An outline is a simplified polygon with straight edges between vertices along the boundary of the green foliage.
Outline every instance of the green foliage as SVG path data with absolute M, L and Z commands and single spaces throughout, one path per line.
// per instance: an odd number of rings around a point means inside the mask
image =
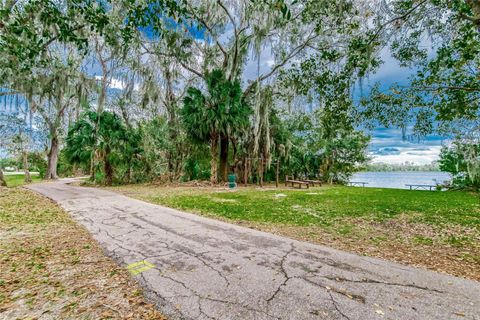
M 480 189 L 480 144 L 463 141 L 455 141 L 452 145 L 443 147 L 441 151 L 439 163 L 441 170 L 452 174 L 454 187 L 461 188 L 469 188 Z
M 0 86 L 24 95 L 49 132 L 51 151 L 56 143 L 62 144 L 67 120 L 77 119 L 80 111 L 87 111 L 68 131 L 65 150 L 60 153 L 59 169 L 64 175 L 80 169 L 107 183 L 145 181 L 168 175 L 169 180 L 217 179 L 217 158 L 222 179 L 232 170 L 240 177 L 256 181 L 271 180 L 277 175 L 277 162 L 280 176 L 314 177 L 331 182 L 344 182 L 368 160 L 365 153 L 370 138 L 359 130 L 360 120 L 374 119 L 374 125 L 396 126 L 405 129 L 412 124 L 417 138 L 437 129 L 437 122 L 466 121 L 472 126 L 478 118 L 479 23 L 477 2 L 433 0 L 416 1 L 398 0 L 389 1 L 383 16 L 369 2 L 360 4 L 350 0 L 306 0 L 302 1 L 264 0 L 248 1 L 237 7 L 234 2 L 206 1 L 195 2 L 168 0 L 70 1 L 32 0 L 27 2 L 5 1 L 0 6 Z M 360 111 L 354 104 L 351 89 L 368 74 L 377 70 L 381 62 L 378 53 L 382 46 L 390 45 L 392 53 L 402 64 L 419 70 L 408 89 L 396 85 L 387 93 L 376 86 Z M 255 79 L 242 78 L 252 50 L 259 63 Z M 274 60 L 268 71 L 260 73 L 263 47 L 271 47 Z M 105 82 L 84 71 L 91 58 L 101 66 Z M 428 30 L 435 45 L 432 55 L 422 47 Z M 113 80 L 120 80 L 123 87 L 115 104 L 109 95 L 114 96 Z M 99 115 L 87 103 L 96 98 Z M 196 31 L 209 41 L 199 45 Z M 47 176 L 57 176 L 49 168 Z M 143 36 L 148 29 L 148 42 Z
M 185 13 L 180 2 L 172 0 L 151 0 L 139 3 L 133 0 L 115 1 L 92 1 L 72 0 L 59 3 L 51 0 L 30 0 L 20 4 L 15 1 L 7 1 L 0 3 L 0 64 L 2 73 L 27 72 L 32 68 L 42 66 L 48 63 L 49 58 L 45 53 L 49 46 L 55 42 L 66 44 L 72 44 L 86 53 L 89 45 L 89 37 L 91 33 L 96 33 L 104 37 L 107 42 L 111 44 L 122 40 L 124 46 L 128 46 L 138 27 L 152 26 L 160 35 L 166 26 L 160 23 L 163 16 L 180 16 Z M 108 13 L 112 5 L 121 6 L 123 10 L 122 24 L 114 25 L 116 21 L 112 20 Z M 120 34 L 114 34 L 113 30 L 120 26 Z
M 27 159 L 29 166 L 29 171 L 35 172 L 39 172 L 40 177 L 43 178 L 45 174 L 47 166 L 46 157 L 44 153 L 40 152 L 27 152 Z M 0 159 L 0 168 L 12 167 L 18 170 L 24 169 L 23 166 L 23 158 L 22 160 L 23 155 L 19 155 L 18 157 Z
M 184 99 L 184 106 L 182 110 L 182 121 L 189 136 L 193 141 L 200 142 L 210 141 L 215 136 L 223 134 L 228 134 L 233 131 L 239 130 L 248 124 L 248 117 L 250 113 L 250 107 L 242 100 L 242 91 L 238 80 L 231 82 L 226 78 L 221 70 L 216 69 L 206 75 L 206 87 L 207 95 L 204 95 L 201 90 L 191 87 L 187 89 L 187 95 Z
M 303 176 L 319 178 L 327 182 L 344 183 L 355 172 L 361 169 L 368 160 L 366 149 L 370 140 L 364 133 L 353 128 L 353 121 L 346 108 L 342 113 L 340 105 L 332 104 L 314 112 L 313 116 L 304 114 L 292 119 L 290 130 L 294 133 L 292 150 L 288 158 L 287 166 L 288 166 L 287 174 L 297 176 Z
M 434 162 L 430 164 L 422 165 L 415 164 L 415 163 L 406 162 L 401 164 L 379 163 L 372 163 L 364 165 L 363 171 L 380 172 L 393 172 L 391 171 L 400 172 L 425 171 L 431 171 L 435 172 L 440 170 L 438 163 Z
M 3 168 L 10 167 L 17 167 L 19 163 L 18 164 L 18 159 L 10 157 L 8 158 L 4 158 L 0 159 L 0 168 L 5 169 Z
M 32 68 L 41 66 L 48 62 L 48 57 L 43 54 L 52 42 L 57 41 L 65 43 L 72 43 L 84 50 L 88 44 L 87 38 L 82 31 L 88 28 L 102 31 L 106 23 L 105 10 L 93 1 L 68 1 L 67 7 L 63 9 L 56 3 L 49 0 L 30 0 L 21 5 L 15 5 L 15 1 L 6 1 L 0 8 L 0 52 L 0 64 L 2 68 L 2 73 L 27 72 Z
M 40 177 L 44 178 L 47 168 L 47 163 L 46 158 L 44 153 L 38 152 L 29 152 L 27 156 L 27 157 L 29 164 L 29 170 L 39 172 Z M 21 159 L 18 163 L 22 163 Z
M 391 2 L 389 14 L 376 17 L 381 26 L 375 36 L 383 35 L 380 40 L 386 45 L 390 45 L 393 56 L 404 66 L 417 69 L 416 74 L 410 78 L 409 86 L 394 84 L 387 90 L 380 90 L 379 86 L 375 87 L 368 98 L 363 103 L 365 107 L 365 118 L 378 120 L 383 125 L 390 125 L 404 128 L 412 124 L 414 136 L 422 137 L 430 133 L 438 131 L 457 134 L 462 134 L 458 126 L 459 121 L 471 121 L 477 119 L 480 114 L 478 102 L 480 98 L 480 87 L 478 82 L 480 61 L 480 40 L 478 15 L 480 11 L 480 3 L 476 1 L 416 1 L 396 0 Z M 431 47 L 425 46 L 425 43 L 431 43 Z
M 205 151 L 203 155 L 199 152 L 198 152 L 193 154 L 185 160 L 183 180 L 187 181 L 196 180 L 208 180 L 210 177 L 210 170 L 209 165 L 208 156 Z
M 76 174 L 75 170 L 79 164 L 79 162 L 72 162 L 67 155 L 67 149 L 62 149 L 58 157 L 58 166 L 57 170 L 60 177 L 68 177 L 72 176 Z M 83 172 L 88 172 L 88 168 L 86 164 L 87 163 L 80 163 L 80 167 Z
M 168 125 L 166 119 L 162 117 L 156 117 L 150 120 L 140 123 L 139 127 L 139 131 L 141 142 L 141 146 L 143 150 L 144 170 L 146 177 L 158 176 L 166 173 L 167 169 L 167 154 L 171 148 L 175 148 L 177 146 L 172 145 L 168 139 Z
M 84 113 L 79 121 L 74 124 L 69 130 L 66 141 L 66 146 L 64 150 L 66 157 L 73 163 L 85 166 L 96 159 L 100 161 L 103 165 L 103 173 L 105 176 L 105 183 L 110 184 L 113 182 L 114 170 L 117 165 L 123 161 L 131 159 L 133 155 L 137 150 L 135 143 L 138 142 L 138 137 L 133 134 L 127 135 L 127 130 L 123 122 L 116 114 L 106 111 L 99 114 L 92 111 Z
M 65 155 L 70 162 L 82 165 L 86 165 L 90 162 L 95 146 L 95 128 L 96 114 L 89 112 L 82 116 L 79 121 L 75 122 L 68 132 L 66 140 L 66 146 L 64 150 Z
M 249 125 L 249 116 L 251 112 L 249 105 L 245 102 L 239 80 L 231 81 L 225 77 L 223 71 L 216 69 L 206 75 L 206 96 L 202 91 L 197 88 L 189 87 L 184 101 L 184 105 L 181 111 L 182 122 L 189 138 L 196 143 L 210 143 L 211 162 L 210 177 L 212 184 L 217 182 L 217 160 L 218 155 L 217 150 L 219 140 L 229 141 L 228 139 L 238 138 L 244 128 Z M 220 157 L 222 164 L 226 166 L 226 162 L 228 161 L 228 149 L 224 149 L 223 152 L 227 157 Z

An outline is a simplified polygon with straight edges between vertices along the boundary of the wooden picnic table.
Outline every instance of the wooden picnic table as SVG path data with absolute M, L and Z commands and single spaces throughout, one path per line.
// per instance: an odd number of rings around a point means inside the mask
M 288 186 L 288 184 L 291 184 L 292 188 L 297 184 L 300 189 L 301 189 L 304 184 L 307 188 L 308 189 L 309 187 L 309 183 L 304 181 L 296 180 L 292 180 L 287 176 L 286 175 L 285 182 L 285 186 Z
M 427 190 L 432 191 L 432 189 L 436 190 L 437 186 L 436 185 L 420 184 L 407 184 L 405 185 L 409 187 L 409 190 Z
M 308 183 L 312 185 L 312 186 L 316 186 L 314 185 L 317 184 L 320 186 L 322 185 L 322 182 L 318 180 L 304 179 L 300 180 Z
M 368 182 L 353 181 L 349 181 L 348 184 L 352 186 L 360 186 L 365 187 L 366 184 L 368 184 Z

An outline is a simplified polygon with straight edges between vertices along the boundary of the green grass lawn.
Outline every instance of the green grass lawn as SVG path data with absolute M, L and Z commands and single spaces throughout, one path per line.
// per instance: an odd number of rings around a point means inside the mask
M 24 175 L 22 174 L 15 174 L 11 175 L 4 175 L 8 187 L 17 187 L 25 184 L 24 179 Z M 41 177 L 37 174 L 38 175 L 33 175 L 32 173 L 31 178 L 32 178 L 32 182 L 36 182 L 41 181 Z
M 363 254 L 372 255 L 416 265 L 422 265 L 433 269 L 480 279 L 480 198 L 478 194 L 463 192 L 414 191 L 393 189 L 347 187 L 340 186 L 312 188 L 308 190 L 280 189 L 247 187 L 231 191 L 219 188 L 163 187 L 144 185 L 114 187 L 113 189 L 146 201 L 212 217 L 295 238 L 329 245 Z
M 306 191 L 286 190 L 272 190 L 240 189 L 236 192 L 206 192 L 186 193 L 150 196 L 149 200 L 169 206 L 219 216 L 230 219 L 262 222 L 283 223 L 303 226 L 312 225 L 330 226 L 339 220 L 348 221 L 353 218 L 357 218 L 380 221 L 392 219 L 402 214 L 407 215 L 412 222 L 421 222 L 438 225 L 449 223 L 480 228 L 480 199 L 477 195 L 461 192 L 434 192 L 368 188 L 338 187 L 331 188 L 325 187 Z

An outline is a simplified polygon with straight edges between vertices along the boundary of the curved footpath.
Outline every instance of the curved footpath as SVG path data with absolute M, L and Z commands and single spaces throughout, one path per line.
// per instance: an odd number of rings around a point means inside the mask
M 146 295 L 171 319 L 383 319 L 480 319 L 480 283 L 371 258 L 356 255 L 325 247 L 297 241 L 206 218 L 129 198 L 109 191 L 68 185 L 72 180 L 67 179 L 48 183 L 33 184 L 27 187 L 57 202 L 90 231 L 94 237 L 117 262 L 129 268 L 134 276 L 145 289 Z

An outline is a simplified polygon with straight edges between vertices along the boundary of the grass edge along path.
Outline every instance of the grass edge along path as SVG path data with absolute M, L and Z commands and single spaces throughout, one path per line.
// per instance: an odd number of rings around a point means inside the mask
M 104 255 L 98 243 L 94 241 L 88 231 L 71 219 L 68 214 L 52 201 L 23 188 L 0 188 L 0 318 L 13 319 L 35 319 L 39 318 L 62 319 L 165 319 L 154 306 L 146 301 L 139 287 L 130 276 L 127 270 L 118 266 L 114 261 Z
M 362 255 L 370 256 L 480 281 L 480 199 L 478 195 L 461 192 L 438 192 L 372 188 L 336 187 L 327 186 L 305 190 L 246 187 L 241 187 L 233 191 L 220 188 L 177 186 L 131 185 L 108 188 L 141 200 L 182 210 L 240 225 L 300 240 L 328 246 Z
M 5 182 L 6 180 L 7 186 L 9 188 L 22 186 L 26 184 L 24 180 L 25 178 L 24 174 L 4 174 Z M 42 179 L 39 174 L 31 174 L 32 183 L 39 182 L 42 180 Z

